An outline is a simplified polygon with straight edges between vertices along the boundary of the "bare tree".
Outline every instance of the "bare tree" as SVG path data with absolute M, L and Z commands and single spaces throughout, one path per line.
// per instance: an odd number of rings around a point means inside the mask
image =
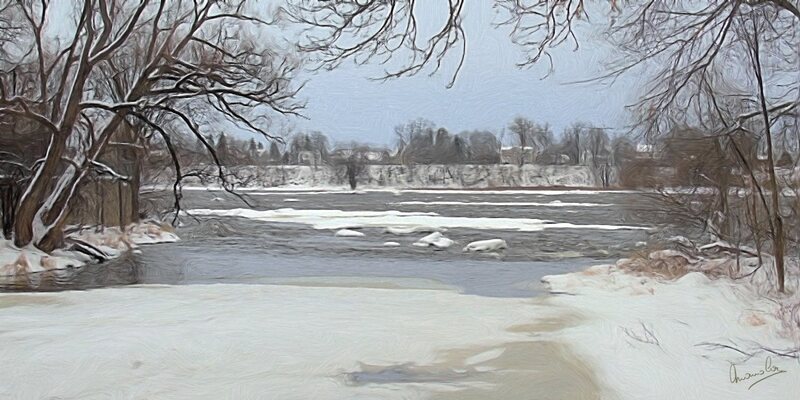
M 345 177 L 352 190 L 355 190 L 358 184 L 359 179 L 367 170 L 370 164 L 378 160 L 380 157 L 376 156 L 377 151 L 373 150 L 369 145 L 353 141 L 353 142 L 342 144 L 338 144 L 331 156 L 332 164 L 338 167 L 338 174 Z
M 60 245 L 71 200 L 90 170 L 98 167 L 98 158 L 122 125 L 138 123 L 163 139 L 174 161 L 177 179 L 174 188 L 177 207 L 180 199 L 180 183 L 184 176 L 171 141 L 174 127 L 191 133 L 202 143 L 218 165 L 218 157 L 191 116 L 191 110 L 271 138 L 270 134 L 262 127 L 267 109 L 284 114 L 295 114 L 300 106 L 292 100 L 297 90 L 291 83 L 295 62 L 274 52 L 264 39 L 254 36 L 270 22 L 247 12 L 249 1 L 189 1 L 143 0 L 139 1 L 89 0 L 75 4 L 73 21 L 55 41 L 48 26 L 54 12 L 49 1 L 0 1 L 0 20 L 24 21 L 14 49 L 0 53 L 0 118 L 20 118 L 38 123 L 49 138 L 49 145 L 20 199 L 14 225 L 14 241 L 19 247 L 31 243 L 48 252 Z M 27 75 L 29 84 L 21 88 L 15 75 Z M 165 126 L 154 121 L 160 114 L 173 122 Z M 219 166 L 217 175 L 226 183 L 223 167 Z
M 529 119 L 522 117 L 516 117 L 509 126 L 509 130 L 513 133 L 515 141 L 519 145 L 518 164 L 523 165 L 528 157 L 531 162 L 536 162 L 538 158 L 544 151 L 548 147 L 552 144 L 553 136 L 547 124 L 543 126 L 535 123 Z
M 526 56 L 519 66 L 530 66 L 545 58 L 553 66 L 550 50 L 565 43 L 578 47 L 580 43 L 577 26 L 590 18 L 589 7 L 609 14 L 606 36 L 620 51 L 605 78 L 613 79 L 629 71 L 642 72 L 647 65 L 652 78 L 643 89 L 644 94 L 632 108 L 638 119 L 637 130 L 651 141 L 665 135 L 678 125 L 699 126 L 720 140 L 720 148 L 735 156 L 757 191 L 761 208 L 770 209 L 775 248 L 784 246 L 778 237 L 781 203 L 772 198 L 767 202 L 754 170 L 738 147 L 737 138 L 755 130 L 767 135 L 771 159 L 775 146 L 769 126 L 786 119 L 796 119 L 799 102 L 797 76 L 800 10 L 794 0 L 709 1 L 675 0 L 646 0 L 641 2 L 538 0 L 494 0 L 504 16 L 501 25 L 511 28 L 511 39 L 520 46 Z M 416 74 L 429 64 L 437 70 L 451 50 L 463 49 L 465 38 L 462 26 L 463 0 L 448 0 L 449 14 L 438 31 L 425 41 L 418 38 L 414 0 L 366 0 L 362 2 L 296 0 L 286 10 L 293 19 L 307 25 L 303 49 L 322 55 L 319 67 L 333 67 L 349 59 L 364 63 L 374 59 L 392 66 L 391 60 L 410 60 L 398 69 L 388 71 L 385 78 Z M 755 78 L 744 91 L 727 90 L 723 96 L 718 89 L 730 83 L 737 74 Z M 767 160 L 770 184 L 773 192 L 781 191 L 772 160 Z M 776 76 L 776 71 L 783 71 L 788 79 L 770 81 L 765 73 Z M 764 48 L 770 49 L 770 58 L 760 54 Z M 574 144 L 580 159 L 580 142 Z M 782 261 L 776 261 L 776 268 L 780 270 Z M 763 65 L 766 60 L 771 64 L 767 70 Z
M 397 143 L 398 153 L 403 164 L 411 164 L 416 163 L 425 164 L 429 164 L 433 162 L 434 131 L 435 125 L 433 122 L 420 118 L 399 126 L 395 127 L 395 134 L 397 138 Z
M 469 139 L 470 161 L 479 164 L 496 164 L 500 162 L 500 153 L 501 147 L 500 142 L 495 134 L 489 131 L 473 131 L 466 134 Z
M 418 18 L 427 14 L 419 9 L 420 5 L 414 0 L 319 1 L 315 0 L 291 0 L 281 10 L 288 19 L 305 27 L 300 50 L 321 55 L 317 67 L 329 69 L 337 67 L 346 60 L 352 59 L 361 64 L 376 60 L 384 64 L 397 53 L 401 54 L 402 63 L 393 69 L 388 70 L 384 78 L 414 75 L 424 70 L 426 66 L 432 65 L 433 72 L 437 71 L 450 53 L 456 51 L 455 58 L 456 66 L 450 85 L 451 87 L 466 56 L 466 45 L 462 23 L 464 0 L 446 0 L 447 10 L 435 33 L 425 40 L 418 37 Z

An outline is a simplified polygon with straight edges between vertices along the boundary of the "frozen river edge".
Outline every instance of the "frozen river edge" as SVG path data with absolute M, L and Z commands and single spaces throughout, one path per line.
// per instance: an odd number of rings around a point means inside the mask
M 749 352 L 754 345 L 783 350 L 794 345 L 773 313 L 774 304 L 725 279 L 712 280 L 694 271 L 673 282 L 634 275 L 612 266 L 597 266 L 581 272 L 545 277 L 553 295 L 530 298 L 494 298 L 461 294 L 450 288 L 420 285 L 400 288 L 374 282 L 317 281 L 275 285 L 146 285 L 75 292 L 0 294 L 2 357 L 0 395 L 11 398 L 170 398 L 260 398 L 265 392 L 282 399 L 419 398 L 450 399 L 585 398 L 664 399 L 685 397 L 711 399 L 752 398 L 790 399 L 800 388 L 798 361 L 759 352 L 750 357 L 711 344 L 734 344 Z M 754 387 L 735 379 L 766 369 L 778 373 Z
M 225 285 L 170 286 L 152 285 L 73 292 L 0 294 L 4 362 L 0 368 L 2 397 L 28 399 L 53 397 L 63 398 L 263 398 L 264 392 L 281 399 L 422 398 L 485 398 L 493 393 L 506 393 L 508 398 L 529 398 L 534 390 L 546 398 L 569 391 L 571 398 L 597 398 L 597 388 L 590 371 L 561 344 L 536 338 L 537 334 L 566 324 L 551 308 L 534 299 L 504 299 L 460 294 L 448 289 L 390 289 L 359 286 L 249 285 Z

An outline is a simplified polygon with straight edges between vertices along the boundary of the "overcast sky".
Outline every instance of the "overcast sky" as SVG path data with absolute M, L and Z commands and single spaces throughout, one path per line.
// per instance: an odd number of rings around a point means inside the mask
M 610 57 L 611 51 L 600 39 L 583 41 L 576 53 L 568 43 L 554 52 L 555 73 L 542 80 L 549 67 L 546 63 L 534 68 L 521 70 L 514 65 L 523 59 L 520 50 L 510 42 L 506 30 L 493 28 L 491 23 L 499 20 L 489 1 L 473 0 L 468 2 L 465 26 L 468 44 L 466 61 L 453 89 L 446 88 L 450 75 L 445 71 L 431 78 L 426 74 L 383 82 L 372 81 L 367 78 L 378 76 L 382 70 L 379 66 L 360 67 L 347 64 L 334 71 L 324 71 L 311 75 L 302 95 L 308 102 L 305 114 L 310 120 L 295 120 L 295 126 L 301 130 L 319 130 L 331 137 L 334 142 L 354 140 L 377 144 L 393 144 L 393 127 L 415 118 L 429 119 L 455 133 L 470 129 L 490 129 L 499 132 L 518 114 L 542 123 L 549 122 L 557 134 L 575 121 L 584 121 L 595 125 L 623 130 L 628 121 L 624 107 L 635 99 L 638 77 L 629 76 L 611 86 L 599 84 L 568 84 L 575 81 L 598 76 L 604 71 L 602 64 Z
M 555 72 L 543 80 L 550 65 L 546 63 L 522 71 L 514 65 L 523 59 L 520 49 L 510 42 L 507 29 L 496 29 L 491 24 L 500 20 L 489 0 L 466 0 L 464 24 L 467 37 L 466 61 L 453 88 L 447 88 L 456 59 L 451 59 L 441 72 L 431 77 L 425 72 L 418 75 L 381 82 L 368 79 L 382 75 L 383 67 L 378 65 L 358 66 L 348 63 L 335 70 L 304 74 L 301 78 L 309 80 L 299 96 L 307 102 L 307 108 L 303 113 L 308 119 L 293 118 L 288 122 L 300 131 L 318 130 L 329 136 L 332 142 L 356 141 L 382 145 L 394 145 L 394 126 L 418 118 L 426 118 L 456 134 L 464 130 L 488 129 L 500 134 L 515 116 L 525 116 L 539 123 L 549 123 L 557 135 L 573 122 L 580 121 L 622 132 L 629 121 L 624 107 L 637 97 L 640 76 L 630 74 L 611 86 L 598 83 L 573 85 L 568 83 L 599 76 L 604 72 L 603 63 L 613 54 L 611 49 L 603 40 L 591 38 L 592 29 L 581 23 L 581 47 L 576 52 L 569 41 L 553 52 Z M 436 28 L 445 15 L 444 0 L 418 1 L 416 16 L 421 27 L 420 40 L 427 40 L 427 33 Z M 607 23 L 606 8 L 592 20 L 599 25 Z M 55 4 L 63 9 L 52 14 L 68 16 L 68 2 Z M 287 45 L 294 46 L 298 39 L 285 32 L 283 39 Z M 68 21 L 55 19 L 55 31 L 64 30 L 58 26 Z M 269 0 L 274 7 L 287 0 Z

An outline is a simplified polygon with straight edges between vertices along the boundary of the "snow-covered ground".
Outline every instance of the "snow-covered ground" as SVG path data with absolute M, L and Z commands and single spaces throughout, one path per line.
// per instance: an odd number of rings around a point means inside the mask
M 581 322 L 565 329 L 548 335 L 549 339 L 567 343 L 597 372 L 599 380 L 606 383 L 604 398 L 639 399 L 797 399 L 800 392 L 800 342 L 797 315 L 787 317 L 785 304 L 795 304 L 794 313 L 798 312 L 800 297 L 763 296 L 755 286 L 744 281 L 735 282 L 728 278 L 710 279 L 702 272 L 691 272 L 673 281 L 632 273 L 622 267 L 608 265 L 594 267 L 582 272 L 543 278 L 555 294 L 548 303 L 571 310 L 582 317 Z M 769 351 L 789 354 L 794 357 L 782 357 Z
M 198 216 L 219 216 L 248 218 L 260 221 L 294 223 L 309 225 L 316 229 L 329 229 L 333 230 L 372 227 L 395 229 L 406 229 L 419 230 L 423 229 L 436 230 L 451 228 L 464 228 L 494 230 L 540 231 L 546 229 L 585 229 L 608 230 L 645 230 L 649 228 L 636 226 L 599 224 L 576 224 L 526 218 L 481 217 L 449 217 L 430 212 L 372 211 L 318 210 L 303 210 L 288 208 L 272 210 L 237 209 L 190 209 L 187 213 Z
M 179 240 L 178 236 L 164 225 L 152 222 L 143 222 L 136 224 L 131 224 L 123 230 L 117 227 L 95 227 L 83 229 L 70 233 L 67 237 L 68 241 L 91 246 L 82 246 L 84 250 L 103 258 L 114 258 L 120 256 L 123 252 L 135 249 L 140 245 L 173 242 Z M 0 239 L 0 277 L 21 275 L 40 272 L 80 267 L 93 260 L 93 256 L 74 250 L 60 249 L 48 254 L 30 246 L 21 249 L 14 246 L 12 241 Z
M 556 357 L 546 370 L 537 371 L 536 351 L 520 351 L 530 347 L 531 336 L 520 327 L 549 311 L 527 299 L 505 299 L 463 295 L 450 290 L 391 289 L 257 285 L 192 285 L 188 286 L 146 286 L 57 293 L 0 294 L 1 343 L 0 398 L 27 399 L 145 399 L 380 399 L 477 398 L 488 389 L 525 399 L 532 389 L 545 394 L 552 381 L 569 379 L 570 390 L 579 391 L 574 398 L 592 398 L 591 373 L 575 373 Z M 532 358 L 530 367 L 513 361 L 519 356 Z

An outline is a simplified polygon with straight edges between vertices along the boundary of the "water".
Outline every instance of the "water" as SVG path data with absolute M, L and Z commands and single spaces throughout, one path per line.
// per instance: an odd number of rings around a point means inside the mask
M 234 217 L 183 218 L 180 243 L 145 246 L 141 252 L 104 264 L 34 275 L 20 281 L 1 283 L 0 291 L 37 293 L 0 293 L 0 377 L 0 398 L 39 399 L 163 398 L 168 399 L 222 398 L 341 399 L 597 399 L 602 387 L 591 368 L 565 345 L 547 338 L 580 321 L 582 317 L 549 305 L 539 282 L 543 275 L 568 272 L 613 260 L 637 249 L 653 233 L 645 230 L 550 229 L 534 232 L 453 228 L 444 234 L 459 243 L 443 251 L 410 245 L 426 234 L 393 235 L 378 227 L 362 229 L 363 238 L 334 238 L 333 232 L 295 223 L 264 222 Z M 658 216 L 647 211 L 652 200 L 633 193 L 567 193 L 555 194 L 415 192 L 321 193 L 251 193 L 246 197 L 254 208 L 426 211 L 452 217 L 533 218 L 583 225 L 627 225 L 655 228 Z M 230 209 L 245 206 L 238 198 L 221 192 L 187 191 L 184 208 Z M 472 240 L 503 238 L 511 247 L 496 254 L 464 253 L 460 248 Z M 152 193 L 144 202 L 157 209 L 170 202 L 168 193 Z M 383 247 L 384 241 L 399 241 L 400 247 Z
M 185 217 L 178 233 L 183 239 L 180 243 L 146 246 L 141 254 L 133 254 L 109 263 L 36 276 L 24 281 L 2 282 L 0 291 L 45 291 L 81 289 L 140 284 L 275 283 L 316 282 L 334 278 L 351 283 L 382 285 L 418 286 L 421 280 L 454 288 L 464 293 L 491 296 L 532 296 L 540 292 L 538 282 L 542 276 L 581 269 L 594 264 L 610 262 L 635 251 L 639 242 L 647 240 L 651 232 L 640 230 L 551 229 L 535 232 L 451 228 L 444 234 L 458 243 L 447 249 L 418 248 L 410 245 L 426 233 L 395 235 L 378 228 L 364 228 L 365 238 L 338 238 L 329 230 L 316 230 L 306 225 L 257 221 L 230 217 Z M 643 195 L 623 192 L 545 194 L 549 192 L 473 194 L 422 191 L 414 192 L 321 193 L 317 192 L 246 192 L 245 200 L 258 210 L 289 207 L 297 209 L 333 209 L 351 211 L 382 211 L 433 212 L 445 216 L 477 218 L 482 217 L 531 218 L 585 225 L 626 225 L 653 227 L 654 216 L 646 211 L 652 200 Z M 183 209 L 201 208 L 224 209 L 248 207 L 240 198 L 220 191 L 187 191 Z M 466 253 L 460 249 L 468 242 L 490 238 L 503 238 L 510 248 L 496 254 Z M 144 201 L 159 207 L 169 202 L 169 192 L 149 194 Z M 400 242 L 400 247 L 384 247 L 386 241 Z

